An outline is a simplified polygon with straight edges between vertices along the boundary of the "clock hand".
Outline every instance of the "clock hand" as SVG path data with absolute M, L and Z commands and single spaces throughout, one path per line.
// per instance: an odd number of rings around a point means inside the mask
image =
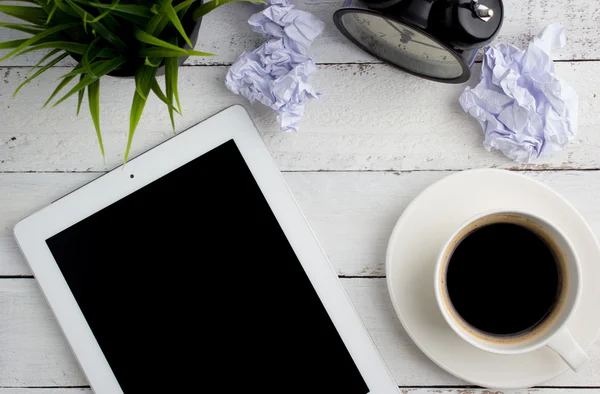
M 414 42 L 419 44 L 433 48 L 440 49 L 444 50 L 438 46 L 433 45 L 415 40 L 414 41 L 411 37 L 396 27 L 396 26 L 386 19 L 383 19 L 384 21 L 401 35 L 403 43 Z M 408 36 L 408 41 L 404 42 L 405 37 L 406 37 Z

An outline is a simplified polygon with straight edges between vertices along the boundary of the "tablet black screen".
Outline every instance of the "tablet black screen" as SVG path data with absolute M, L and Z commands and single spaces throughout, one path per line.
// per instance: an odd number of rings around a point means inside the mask
M 47 240 L 48 245 L 125 394 L 201 392 L 230 393 L 248 391 L 266 393 L 325 393 L 364 394 L 369 391 L 234 142 L 229 141 Z

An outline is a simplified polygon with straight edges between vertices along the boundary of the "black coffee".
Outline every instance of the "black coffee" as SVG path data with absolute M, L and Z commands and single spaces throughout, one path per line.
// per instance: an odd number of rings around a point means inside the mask
M 561 277 L 558 263 L 550 247 L 536 234 L 520 225 L 505 223 L 495 223 L 479 228 L 468 235 L 458 244 L 448 263 L 446 278 L 449 298 L 458 314 L 469 324 L 477 329 L 489 334 L 503 336 L 523 333 L 535 327 L 545 319 L 553 309 L 557 300 L 561 286 Z

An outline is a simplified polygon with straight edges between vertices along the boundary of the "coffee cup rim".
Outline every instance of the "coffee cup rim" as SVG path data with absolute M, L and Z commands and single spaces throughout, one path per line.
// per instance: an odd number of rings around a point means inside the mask
M 434 291 L 437 305 L 445 321 L 452 329 L 457 334 L 465 341 L 474 346 L 485 351 L 500 354 L 519 354 L 529 352 L 540 348 L 547 345 L 554 335 L 566 327 L 576 308 L 581 296 L 581 265 L 577 254 L 572 243 L 561 230 L 545 217 L 529 212 L 512 209 L 494 209 L 476 215 L 463 222 L 450 236 L 438 254 L 434 271 Z M 526 346 L 518 347 L 508 347 L 504 348 L 491 346 L 487 347 L 474 339 L 472 334 L 468 334 L 455 320 L 448 310 L 442 292 L 443 287 L 440 282 L 441 271 L 445 266 L 446 259 L 444 257 L 451 244 L 460 233 L 467 227 L 473 223 L 486 217 L 494 215 L 509 215 L 511 214 L 527 218 L 528 217 L 553 229 L 564 241 L 574 257 L 574 262 L 575 272 L 569 272 L 569 275 L 576 275 L 578 285 L 575 291 L 575 299 L 570 310 L 565 313 L 565 317 L 561 323 L 554 329 L 555 333 L 544 339 Z

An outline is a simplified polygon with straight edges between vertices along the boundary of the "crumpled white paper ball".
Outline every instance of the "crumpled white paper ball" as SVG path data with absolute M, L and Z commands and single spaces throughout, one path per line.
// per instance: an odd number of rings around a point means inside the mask
M 563 149 L 576 134 L 578 125 L 578 96 L 574 89 L 557 77 L 551 55 L 551 51 L 564 47 L 565 43 L 564 27 L 553 23 L 539 33 L 525 51 L 508 44 L 499 44 L 488 47 L 485 52 L 480 83 L 473 89 L 467 87 L 460 97 L 459 101 L 464 110 L 478 120 L 482 126 L 485 135 L 484 146 L 486 150 L 497 149 L 510 159 L 522 163 L 528 163 L 537 158 Z
M 253 30 L 267 37 L 267 41 L 253 51 L 242 53 L 228 71 L 225 82 L 228 89 L 247 98 L 251 102 L 258 101 L 278 112 L 277 119 L 282 131 L 297 131 L 299 122 L 303 114 L 306 102 L 310 99 L 321 97 L 307 81 L 316 70 L 315 62 L 307 55 L 309 47 L 313 41 L 323 30 L 325 26 L 323 22 L 308 12 L 298 10 L 292 5 L 279 6 L 287 1 L 273 1 L 273 5 L 250 17 L 249 23 Z

